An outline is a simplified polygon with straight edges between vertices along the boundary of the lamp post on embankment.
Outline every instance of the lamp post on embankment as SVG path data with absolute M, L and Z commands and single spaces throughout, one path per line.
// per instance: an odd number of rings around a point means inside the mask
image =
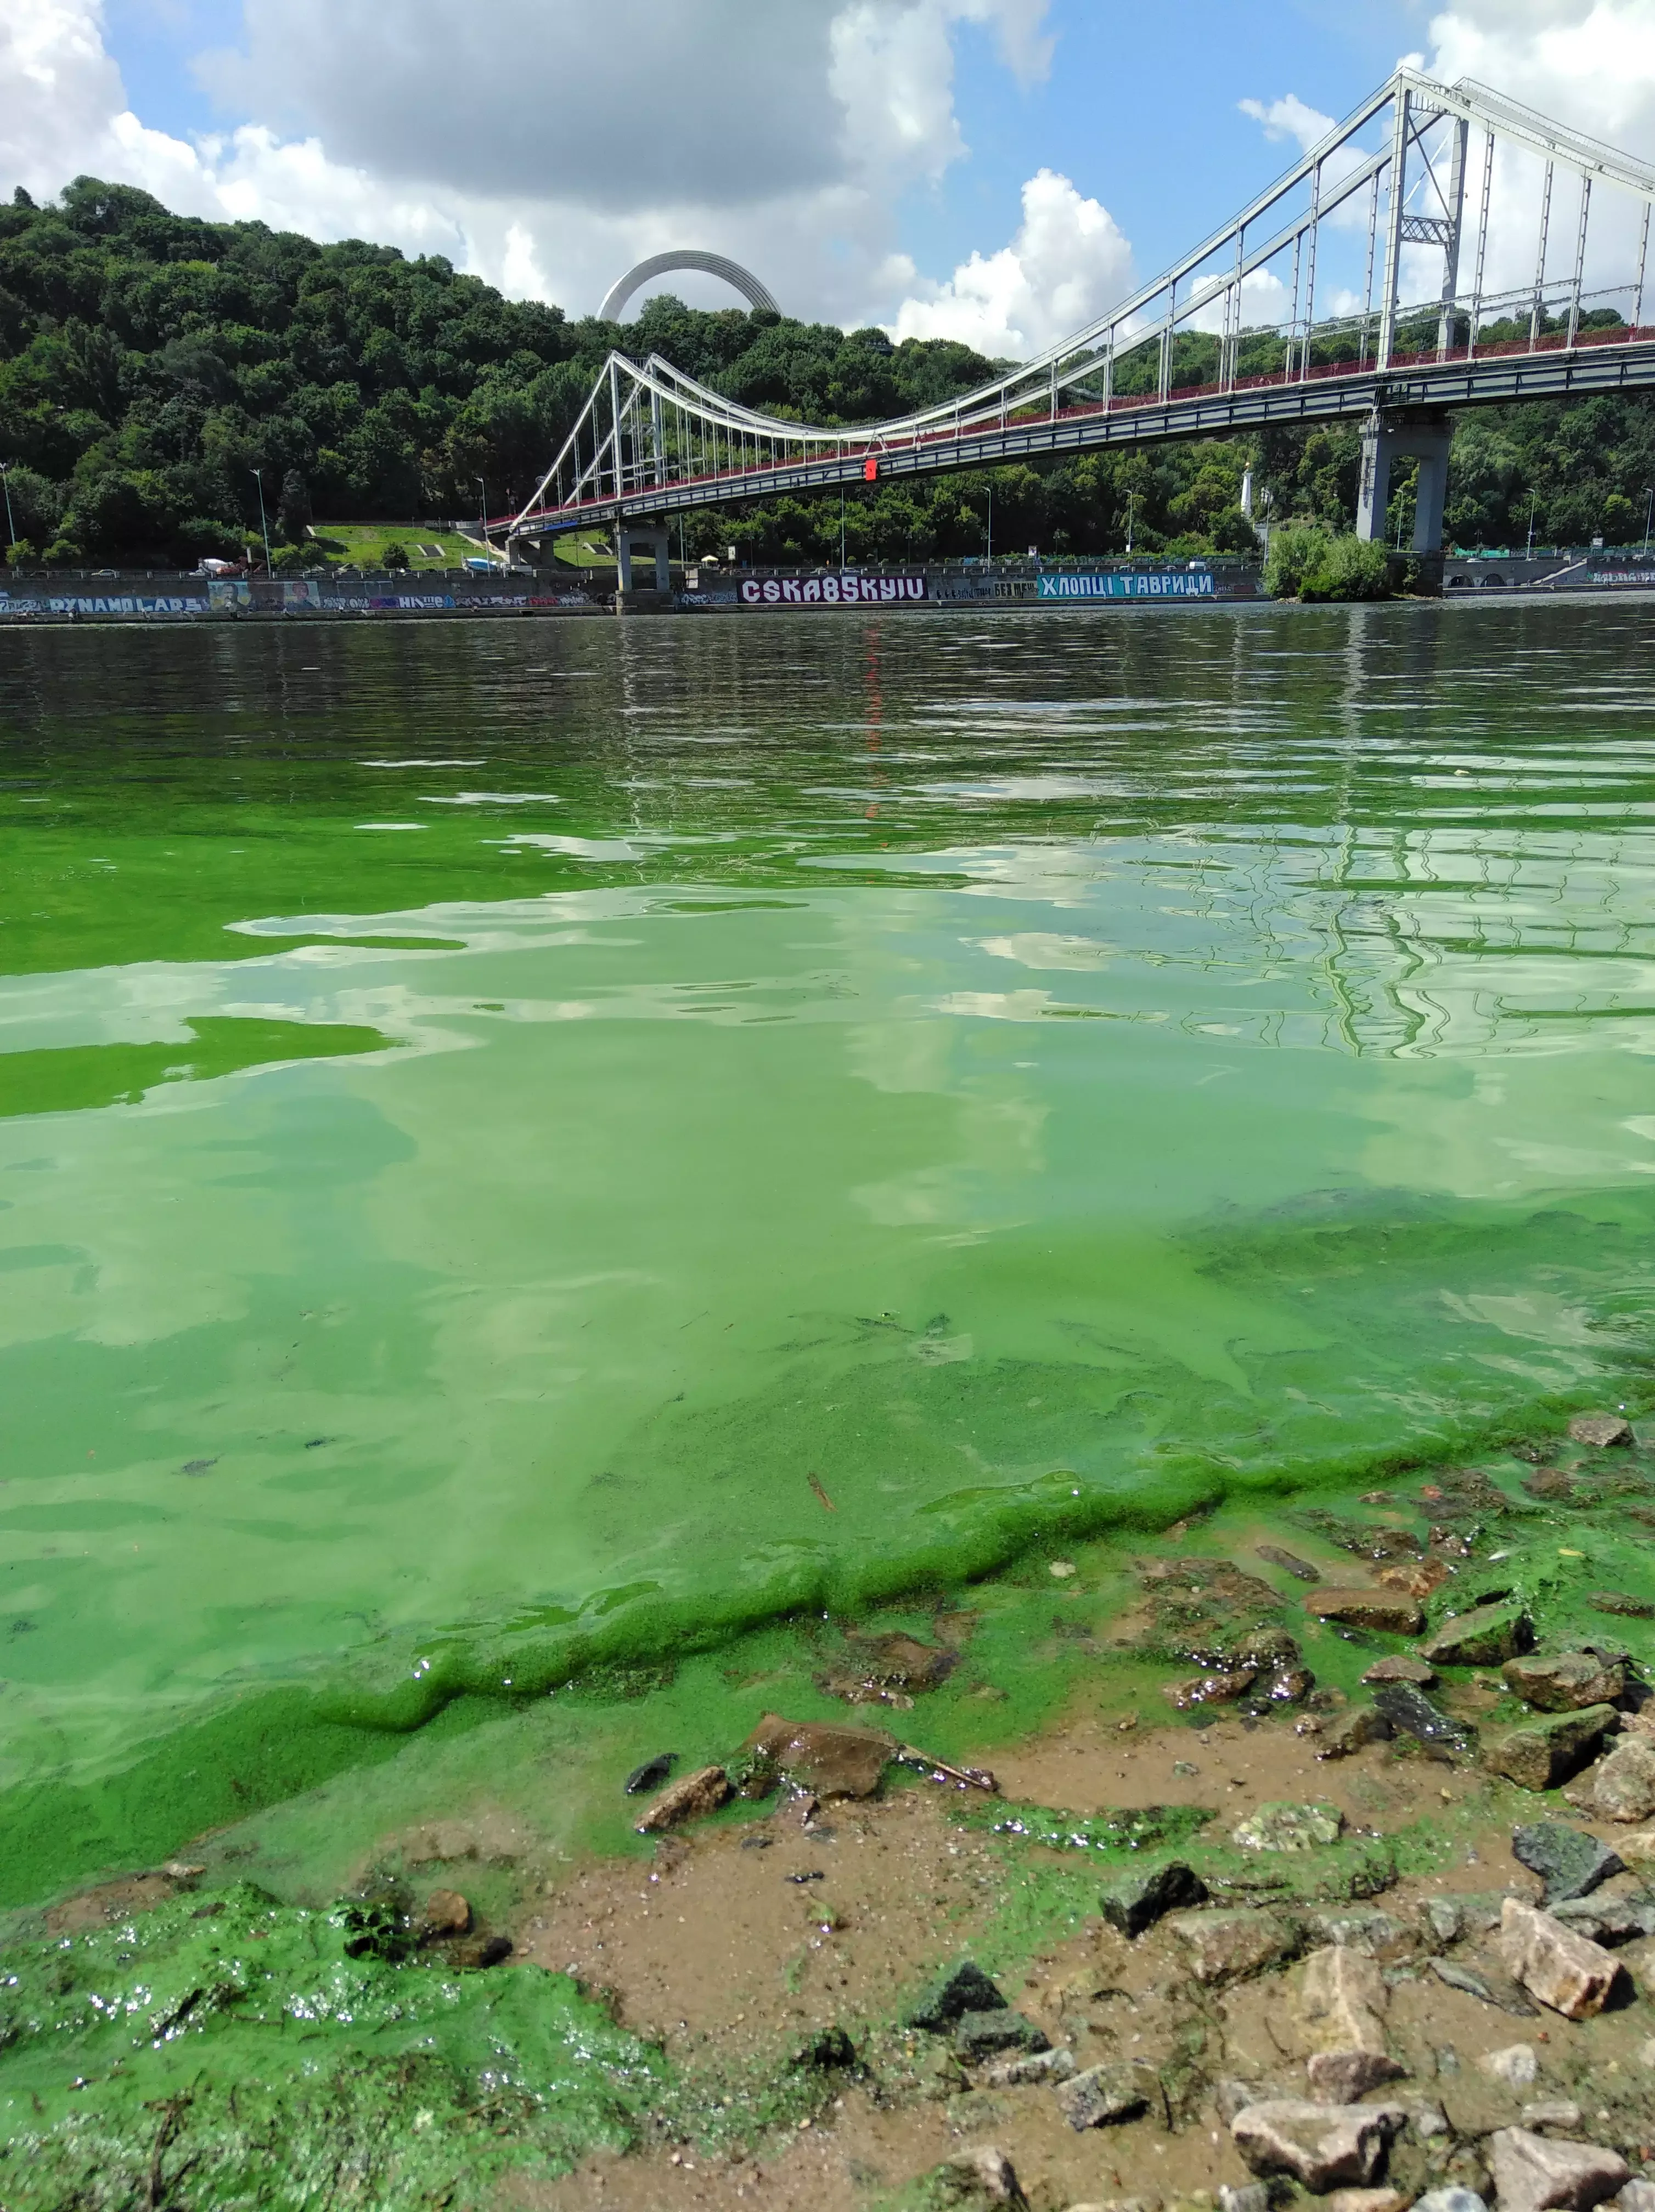
M 262 488 L 262 471 L 258 468 L 253 468 L 249 471 L 253 474 L 258 489 L 261 530 L 267 578 L 271 573 L 271 559 L 268 535 L 266 513 Z
M 11 462 L 0 464 L 0 487 L 3 487 L 7 523 L 7 551 L 17 540 L 9 495 L 9 474 Z M 1645 543 L 1647 544 L 1647 531 Z

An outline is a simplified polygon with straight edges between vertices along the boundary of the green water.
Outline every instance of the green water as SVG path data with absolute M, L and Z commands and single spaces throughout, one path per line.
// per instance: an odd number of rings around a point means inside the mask
M 144 1851 L 395 1747 L 387 1730 L 550 1689 L 587 1662 L 658 1660 L 789 1610 L 844 1607 L 1001 1564 L 1035 1533 L 1165 1520 L 1193 1503 L 1342 1482 L 1378 1465 L 1471 1449 L 1573 1407 L 1640 1399 L 1655 1345 L 1654 610 L 1592 605 L 731 620 L 7 637 L 0 672 L 0 1799 L 33 1840 L 6 1876 L 10 1896 Z

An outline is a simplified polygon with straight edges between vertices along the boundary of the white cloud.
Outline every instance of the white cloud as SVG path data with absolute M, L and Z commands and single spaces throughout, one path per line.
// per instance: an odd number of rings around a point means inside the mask
M 1447 82 L 1469 76 L 1524 105 L 1647 159 L 1655 158 L 1655 0 L 1458 0 L 1431 21 L 1432 51 L 1401 60 Z M 1485 297 L 1533 285 L 1542 167 L 1539 160 L 1504 144 L 1496 151 L 1484 274 Z M 1628 196 L 1601 186 L 1594 195 L 1585 278 L 1587 294 L 1626 283 L 1634 270 L 1640 211 Z M 1367 222 L 1367 195 L 1354 194 L 1333 221 L 1346 235 L 1343 247 L 1325 234 L 1317 312 L 1343 312 L 1360 304 L 1353 255 Z M 1306 152 L 1333 123 L 1290 92 L 1269 102 L 1250 98 L 1238 103 L 1274 140 L 1292 139 Z M 1579 202 L 1574 180 L 1560 173 L 1554 192 L 1547 266 L 1554 287 L 1572 272 Z M 1423 301 L 1437 295 L 1443 262 L 1434 249 L 1410 247 L 1403 252 L 1403 298 Z M 1481 200 L 1482 139 L 1471 134 L 1464 201 L 1469 215 Z M 1459 274 L 1463 291 L 1474 282 L 1474 260 L 1468 240 Z M 1436 211 L 1428 196 L 1418 204 L 1425 213 Z M 1613 295 L 1624 312 L 1630 295 Z
M 1260 122 L 1269 139 L 1277 142 L 1290 137 L 1297 141 L 1302 152 L 1306 152 L 1334 127 L 1335 118 L 1321 113 L 1290 93 L 1267 105 L 1256 99 L 1244 98 L 1238 104 L 1240 112 Z
M 99 143 L 112 118 L 125 105 L 119 71 L 103 50 L 100 15 L 82 0 L 8 0 L 0 9 L 0 135 L 7 179 L 38 193 L 56 191 L 67 179 L 61 160 L 64 147 Z
M 1576 127 L 1648 159 L 1655 155 L 1655 7 L 1647 0 L 1462 0 L 1432 21 L 1431 74 L 1451 82 L 1467 75 Z
M 1269 267 L 1249 271 L 1242 282 L 1242 325 L 1250 328 L 1272 327 L 1285 319 L 1289 312 L 1288 286 Z M 1187 327 L 1215 334 L 1226 327 L 1222 296 L 1226 279 L 1217 275 L 1197 284 L 1195 295 L 1208 295 L 1208 303 L 1199 307 L 1188 318 Z
M 1470 76 L 1507 96 L 1647 161 L 1655 160 L 1655 8 L 1651 0 L 1461 0 L 1433 20 L 1429 73 L 1450 82 Z M 1495 161 L 1486 289 L 1519 289 L 1533 282 L 1542 166 L 1537 159 L 1502 149 Z M 1639 213 L 1628 195 L 1602 187 L 1593 194 L 1585 277 L 1587 290 L 1626 283 L 1635 265 Z M 1572 264 L 1579 202 L 1573 179 L 1560 178 L 1554 194 L 1548 267 L 1553 278 L 1567 276 Z M 1474 133 L 1468 204 L 1481 189 L 1480 150 Z
M 913 275 L 892 234 L 903 192 L 937 180 L 966 152 L 953 106 L 953 40 L 963 23 L 991 31 L 1004 65 L 1025 84 L 1050 66 L 1047 0 L 702 0 L 694 10 L 662 9 L 656 0 L 611 0 L 603 10 L 532 9 L 513 15 L 508 38 L 494 9 L 454 9 L 447 0 L 402 0 L 387 14 L 310 0 L 245 0 L 240 46 L 202 58 L 203 79 L 243 123 L 190 142 L 149 128 L 132 112 L 103 38 L 103 0 L 0 0 L 0 185 L 21 181 L 40 198 L 82 172 L 138 184 L 180 210 L 265 222 L 325 239 L 356 235 L 449 257 L 515 294 L 550 297 L 576 314 L 592 310 L 617 275 L 646 254 L 688 245 L 724 252 L 756 270 L 790 312 L 855 323 L 886 316 Z M 665 280 L 691 298 L 727 305 L 730 295 L 709 278 Z
M 1131 290 L 1134 278 L 1131 247 L 1108 211 L 1096 199 L 1083 198 L 1068 178 L 1044 168 L 1022 186 L 1023 221 L 1013 242 L 987 258 L 975 252 L 945 283 L 922 287 L 904 301 L 893 325 L 894 337 L 958 338 L 990 356 L 1025 356 L 1092 322 Z

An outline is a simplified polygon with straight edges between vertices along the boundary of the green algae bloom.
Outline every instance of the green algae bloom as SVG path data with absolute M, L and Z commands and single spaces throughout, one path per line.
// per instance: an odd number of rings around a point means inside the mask
M 401 2209 L 480 2203 L 506 2166 L 563 2172 L 590 2149 L 626 2146 L 666 2076 L 658 2053 L 618 2029 L 564 1977 L 520 1964 L 466 1973 L 417 1955 L 386 1958 L 364 1940 L 361 1909 L 296 1910 L 246 1884 L 209 1898 L 188 1896 L 94 1932 L 11 1944 L 0 1957 L 0 2196 L 18 2212 L 177 2202 L 283 2212 L 343 2203 Z

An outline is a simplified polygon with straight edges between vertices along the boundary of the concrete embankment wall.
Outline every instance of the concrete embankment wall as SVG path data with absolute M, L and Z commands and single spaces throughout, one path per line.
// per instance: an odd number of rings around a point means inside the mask
M 600 583 L 562 584 L 535 575 L 465 578 L 400 575 L 246 580 L 149 574 L 18 574 L 0 570 L 0 623 L 145 623 L 393 619 L 557 615 L 582 617 L 620 611 L 758 612 L 800 607 L 908 609 L 1215 600 L 1257 596 L 1256 570 L 1232 567 L 1219 571 L 1139 566 L 1130 568 L 995 570 L 934 566 L 906 569 L 832 572 L 695 570 L 671 595 L 641 590 L 621 599 Z
M 1141 563 L 983 568 L 935 565 L 902 569 L 834 572 L 692 570 L 669 595 L 642 590 L 623 602 L 600 581 L 564 583 L 536 574 L 465 577 L 426 574 L 225 580 L 156 574 L 22 574 L 0 570 L 0 628 L 36 623 L 340 621 L 606 616 L 620 612 L 758 613 L 797 609 L 929 611 L 1231 604 L 1264 597 L 1257 565 L 1230 562 L 1208 567 Z M 1522 587 L 1531 592 L 1655 588 L 1655 558 L 1595 551 L 1525 557 L 1446 556 L 1441 588 L 1453 593 Z

